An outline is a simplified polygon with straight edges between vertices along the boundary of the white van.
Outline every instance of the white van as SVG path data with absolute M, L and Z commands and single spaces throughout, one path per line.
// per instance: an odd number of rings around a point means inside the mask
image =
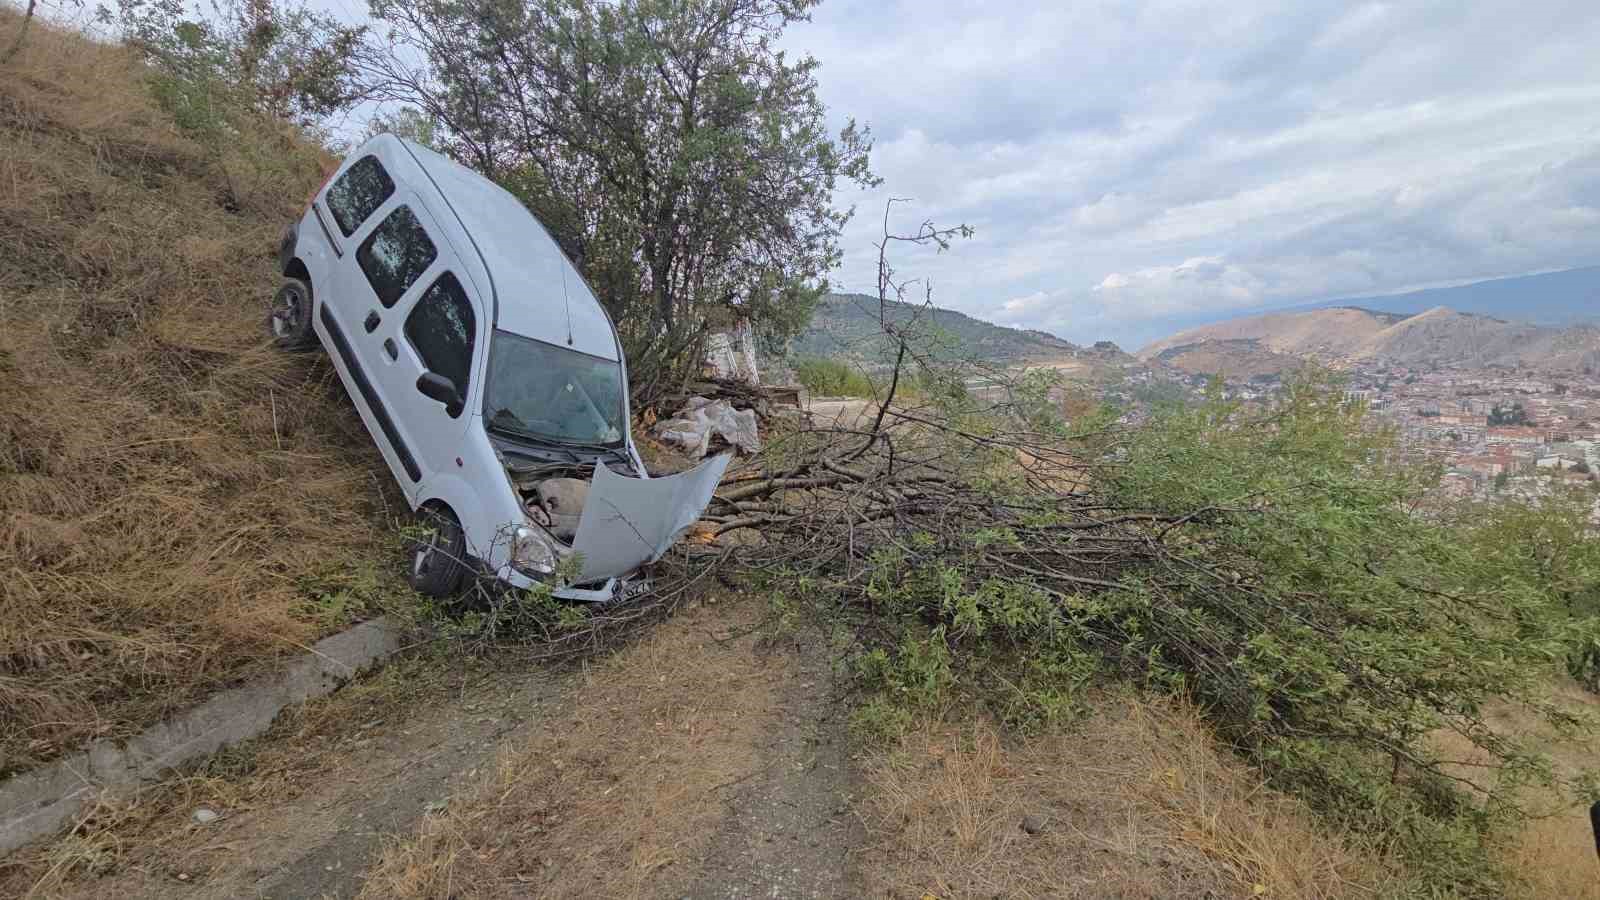
M 563 557 L 579 554 L 579 575 L 556 595 L 599 602 L 626 592 L 640 567 L 655 560 L 702 514 L 729 460 L 723 455 L 681 474 L 650 479 L 631 438 L 625 361 L 614 325 L 586 283 L 538 220 L 509 193 L 463 166 L 410 141 L 383 134 L 358 147 L 313 197 L 303 217 L 286 231 L 278 256 L 285 282 L 274 297 L 269 326 L 278 345 L 303 350 L 321 341 L 413 510 L 430 526 L 413 553 L 408 577 L 414 588 L 433 597 L 454 594 L 473 570 L 523 588 L 551 577 Z

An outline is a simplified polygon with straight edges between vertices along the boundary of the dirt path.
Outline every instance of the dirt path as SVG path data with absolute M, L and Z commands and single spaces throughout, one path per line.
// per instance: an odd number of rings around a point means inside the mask
M 839 701 L 825 650 L 804 640 L 795 649 L 799 670 L 785 684 L 780 694 L 781 720 L 762 748 L 763 763 L 756 776 L 729 790 L 730 809 L 694 884 L 683 896 L 706 900 L 750 898 L 830 898 L 852 896 L 847 877 L 850 850 L 862 845 L 860 824 L 850 805 L 857 783 L 848 753 L 845 706 Z
M 875 408 L 868 400 L 857 398 L 812 398 L 807 407 L 814 425 L 819 428 L 826 427 L 850 428 L 860 423 Z
M 245 847 L 254 847 L 248 866 L 218 881 L 209 894 L 216 897 L 246 895 L 267 898 L 347 897 L 361 890 L 361 877 L 386 836 L 405 829 L 492 763 L 501 743 L 542 727 L 565 701 L 562 682 L 535 675 L 481 686 L 456 705 L 435 708 L 423 719 L 368 746 L 355 755 L 347 772 L 330 780 L 303 803 L 277 811 L 245 826 Z
M 387 835 L 408 827 L 457 788 L 490 766 L 501 743 L 537 729 L 563 704 L 570 679 L 539 672 L 500 671 L 464 687 L 435 683 L 422 696 L 379 689 L 374 698 L 340 697 L 321 715 L 333 718 L 330 729 L 284 736 L 262 748 L 271 760 L 235 785 L 176 782 L 159 820 L 135 829 L 133 857 L 110 878 L 73 879 L 58 887 L 41 885 L 40 895 L 70 897 L 299 898 L 354 895 L 361 887 L 361 875 Z M 216 811 L 221 817 L 207 825 L 193 822 L 194 810 Z M 421 701 L 419 709 L 401 705 Z
M 360 685 L 306 715 L 314 720 L 264 738 L 241 775 L 214 771 L 175 780 L 131 809 L 107 809 L 85 836 L 63 839 L 0 884 L 0 891 L 47 897 L 216 898 L 598 896 L 726 898 L 849 896 L 847 856 L 860 837 L 850 805 L 853 778 L 828 658 L 822 644 L 768 639 L 760 601 L 744 600 L 691 609 L 661 626 L 653 635 L 584 671 L 565 674 L 499 668 L 463 684 L 453 675 L 410 690 L 406 671 L 380 676 L 393 683 Z M 193 820 L 197 809 L 221 816 L 203 825 Z

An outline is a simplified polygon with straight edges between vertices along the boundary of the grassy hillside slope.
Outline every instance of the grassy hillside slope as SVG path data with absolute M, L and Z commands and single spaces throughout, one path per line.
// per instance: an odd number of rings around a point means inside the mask
M 349 605 L 339 593 L 353 560 L 371 556 L 379 542 L 377 488 L 388 480 L 331 370 L 318 356 L 286 357 L 265 341 L 266 301 L 276 284 L 271 257 L 279 231 L 322 176 L 322 151 L 274 125 L 242 126 L 216 150 L 194 142 L 149 97 L 141 67 L 128 53 L 35 21 L 20 54 L 0 67 L 0 774 L 27 767 L 92 737 L 126 734 L 326 632 L 349 617 Z M 18 17 L 3 10 L 0 34 L 14 35 Z

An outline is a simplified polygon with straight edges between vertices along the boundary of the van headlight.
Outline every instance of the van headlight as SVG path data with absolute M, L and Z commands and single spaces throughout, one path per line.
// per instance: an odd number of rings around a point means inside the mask
M 538 529 L 527 525 L 516 526 L 512 536 L 511 565 L 525 574 L 549 575 L 555 571 L 557 560 L 555 547 L 548 536 Z

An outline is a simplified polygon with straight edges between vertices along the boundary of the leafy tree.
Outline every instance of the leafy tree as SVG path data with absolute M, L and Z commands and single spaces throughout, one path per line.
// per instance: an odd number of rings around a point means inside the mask
M 635 382 L 644 392 L 694 368 L 708 332 L 746 316 L 769 348 L 803 328 L 839 257 L 837 238 L 852 211 L 833 208 L 832 195 L 841 180 L 864 185 L 877 183 L 868 166 L 869 134 L 851 121 L 835 137 L 827 129 L 811 57 L 792 60 L 774 45 L 788 24 L 805 19 L 818 0 L 372 0 L 372 14 L 386 25 L 387 44 L 370 46 L 362 59 L 365 78 L 378 96 L 411 103 L 439 124 L 439 146 L 519 195 L 582 267 L 621 329 Z
M 1493 406 L 1488 417 L 1488 426 L 1503 426 L 1510 425 L 1517 426 L 1529 424 L 1529 420 L 1525 409 L 1521 401 L 1515 401 L 1508 407 L 1504 407 L 1499 404 Z
M 1509 502 L 1467 507 L 1460 516 L 1462 544 L 1483 571 L 1510 584 L 1539 585 L 1546 598 L 1578 622 L 1592 622 L 1600 617 L 1600 539 L 1596 539 L 1589 521 L 1592 497 L 1581 488 L 1560 490 L 1536 503 Z M 1600 634 L 1574 632 L 1566 652 L 1568 672 L 1592 691 L 1600 691 Z
M 401 108 L 375 116 L 368 122 L 366 138 L 388 133 L 410 140 L 417 144 L 437 151 L 441 150 L 439 122 L 413 107 Z
M 280 5 L 271 0 L 214 0 L 209 10 L 177 0 L 119 0 L 116 10 L 102 6 L 97 14 L 101 21 L 120 29 L 123 39 L 152 63 L 152 86 L 159 101 L 172 113 L 180 127 L 198 136 L 219 141 L 227 135 L 231 117 L 254 113 L 307 126 L 359 99 L 350 60 L 366 29 L 343 24 L 329 15 L 301 6 Z

